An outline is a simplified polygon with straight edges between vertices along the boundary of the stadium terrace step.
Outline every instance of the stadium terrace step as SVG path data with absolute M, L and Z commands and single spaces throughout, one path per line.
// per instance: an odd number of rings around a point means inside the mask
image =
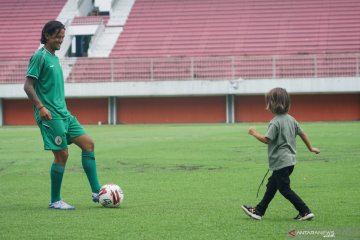
M 156 1 L 136 0 L 123 32 L 111 52 L 110 57 L 143 56 L 197 56 L 256 55 L 313 54 L 350 52 L 359 52 L 360 37 L 357 33 L 360 26 L 360 3 L 355 1 L 334 1 L 328 2 L 325 10 L 322 2 L 309 0 L 284 3 L 285 2 L 258 0 L 254 1 L 246 0 L 229 0 L 210 2 L 205 0 L 193 1 L 185 3 L 174 1 Z
M 55 19 L 65 4 L 66 0 L 51 1 L 45 0 L 38 0 L 34 1 L 26 0 L 19 0 L 15 1 L 2 1 L 0 4 L 0 22 L 1 20 L 0 31 L 1 36 L 0 41 L 0 60 L 3 59 L 7 60 L 29 58 L 38 48 L 40 44 L 39 39 L 39 34 L 45 22 L 51 19 Z M 38 29 L 38 31 L 33 31 L 34 29 Z

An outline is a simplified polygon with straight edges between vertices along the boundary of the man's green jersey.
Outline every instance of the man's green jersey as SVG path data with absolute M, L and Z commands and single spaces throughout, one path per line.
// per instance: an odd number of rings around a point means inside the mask
M 30 60 L 27 71 L 26 77 L 30 77 L 36 79 L 34 87 L 37 95 L 39 99 L 45 107 L 49 110 L 51 114 L 53 119 L 63 119 L 67 118 L 71 115 L 67 108 L 65 100 L 64 87 L 64 79 L 62 69 L 58 57 L 50 53 L 46 48 L 42 47 L 34 53 Z M 34 113 L 36 121 L 39 122 L 40 120 L 39 112 L 34 105 Z

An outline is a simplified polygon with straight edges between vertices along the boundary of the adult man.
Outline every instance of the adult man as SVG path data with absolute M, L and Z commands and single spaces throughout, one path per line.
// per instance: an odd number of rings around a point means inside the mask
M 100 186 L 97 175 L 94 152 L 94 142 L 86 132 L 75 117 L 68 111 L 65 100 L 64 89 L 64 79 L 59 59 L 55 55 L 55 51 L 59 50 L 65 35 L 65 27 L 61 22 L 55 21 L 50 21 L 44 25 L 41 36 L 41 43 L 45 45 L 35 52 L 31 58 L 29 63 L 24 86 L 24 90 L 34 106 L 34 115 L 41 132 L 44 144 L 44 149 L 53 151 L 54 160 L 50 170 L 51 186 L 51 200 L 49 205 L 49 209 L 71 210 L 75 208 L 62 200 L 60 196 L 60 190 L 66 163 L 69 155 L 67 145 L 74 143 L 82 149 L 82 164 L 88 178 L 92 191 L 92 198 L 94 202 L 98 202 L 98 193 Z

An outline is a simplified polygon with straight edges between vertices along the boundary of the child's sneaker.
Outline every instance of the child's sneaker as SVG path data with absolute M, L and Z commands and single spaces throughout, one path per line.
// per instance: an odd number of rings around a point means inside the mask
M 76 208 L 66 203 L 62 200 L 59 201 L 51 203 L 49 203 L 49 207 L 47 208 L 51 209 L 66 210 L 73 210 Z
M 99 194 L 97 193 L 92 193 L 92 201 L 96 203 L 100 202 L 99 201 Z
M 256 208 L 249 206 L 242 205 L 241 207 L 246 214 L 252 218 L 257 220 L 261 220 L 262 219 L 262 215 L 256 210 Z
M 296 220 L 301 221 L 306 220 L 312 220 L 312 217 L 313 219 L 315 215 L 313 213 L 309 212 L 309 213 L 300 214 L 300 213 L 293 219 Z

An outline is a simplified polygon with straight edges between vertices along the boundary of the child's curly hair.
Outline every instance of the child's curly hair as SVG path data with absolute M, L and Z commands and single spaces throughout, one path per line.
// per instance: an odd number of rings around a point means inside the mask
M 271 111 L 274 114 L 284 114 L 288 112 L 290 107 L 291 102 L 290 97 L 286 90 L 282 88 L 275 88 L 271 90 L 265 95 L 266 109 Z

